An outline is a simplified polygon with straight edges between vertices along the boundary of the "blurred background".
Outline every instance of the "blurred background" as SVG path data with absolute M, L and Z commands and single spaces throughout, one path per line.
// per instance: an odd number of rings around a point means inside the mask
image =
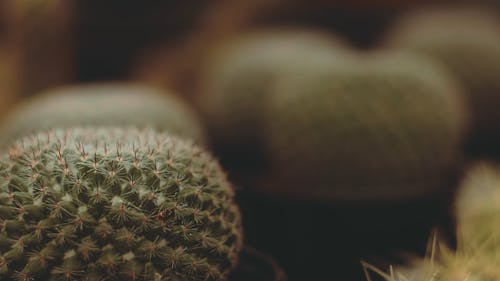
M 0 43 L 2 54 L 7 57 L 19 57 L 12 67 L 21 72 L 24 79 L 37 75 L 39 86 L 26 86 L 23 95 L 32 95 L 41 89 L 60 84 L 82 81 L 117 80 L 143 78 L 159 83 L 163 82 L 180 89 L 179 93 L 189 96 L 189 89 L 193 84 L 193 77 L 198 63 L 208 50 L 225 39 L 253 27 L 291 26 L 316 28 L 340 35 L 359 47 L 368 48 L 374 44 L 382 33 L 398 15 L 410 9 L 431 4 L 459 4 L 460 1 L 421 1 L 414 0 L 340 1 L 302 1 L 298 0 L 288 1 L 277 0 L 265 1 L 226 1 L 222 0 L 212 1 L 145 1 L 139 5 L 133 1 L 73 1 L 69 3 L 60 0 L 50 1 L 35 0 L 31 1 L 2 1 L 0 23 Z M 486 1 L 461 1 L 468 4 L 497 7 L 498 3 Z
M 56 87 L 86 82 L 129 81 L 138 82 L 166 89 L 190 103 L 199 113 L 210 135 L 212 125 L 197 97 L 204 91 L 206 65 L 214 53 L 223 50 L 226 43 L 249 31 L 282 28 L 293 31 L 307 29 L 336 37 L 349 49 L 358 52 L 369 52 L 385 47 L 387 35 L 405 14 L 428 9 L 475 11 L 483 11 L 484 15 L 476 18 L 495 18 L 500 10 L 500 0 L 440 0 L 234 0 L 126 1 L 7 0 L 0 3 L 0 113 L 3 117 L 17 104 Z M 488 134 L 482 129 L 472 141 L 463 140 L 463 153 L 456 157 L 456 167 L 446 171 L 446 191 L 430 197 L 387 202 L 364 201 L 333 203 L 315 203 L 245 191 L 246 187 L 262 183 L 247 179 L 263 172 L 262 158 L 252 159 L 255 147 L 247 147 L 239 151 L 229 149 L 225 142 L 221 145 L 212 140 L 208 144 L 227 170 L 237 189 L 246 221 L 247 242 L 269 254 L 284 268 L 290 280 L 365 280 L 360 261 L 365 258 L 383 267 L 390 263 L 403 260 L 401 252 L 420 255 L 425 252 L 431 229 L 440 228 L 450 245 L 454 244 L 454 220 L 450 210 L 455 188 L 462 172 L 462 163 L 477 158 L 497 158 L 500 148 L 490 144 L 498 141 L 480 138 Z M 497 108 L 499 91 L 492 90 L 485 102 Z M 493 136 L 500 129 L 500 124 L 492 121 L 487 126 Z M 488 60 L 499 69 L 500 62 L 496 58 Z M 500 72 L 488 72 L 489 77 L 500 77 Z M 243 161 L 238 152 L 246 156 Z M 310 231 L 320 224 L 316 232 Z M 260 163 L 252 166 L 252 160 Z M 474 132 L 475 126 L 467 132 Z M 263 228 L 270 229 L 263 234 Z M 500 35 L 495 28 L 494 34 Z

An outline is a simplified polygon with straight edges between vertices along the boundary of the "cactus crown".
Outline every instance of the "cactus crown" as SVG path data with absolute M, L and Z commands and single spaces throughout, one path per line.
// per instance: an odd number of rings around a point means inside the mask
M 234 39 L 216 53 L 207 64 L 199 99 L 200 106 L 210 120 L 216 138 L 220 141 L 237 142 L 242 143 L 255 138 L 260 132 L 260 126 L 259 113 L 266 102 L 273 84 L 277 77 L 292 72 L 305 72 L 314 70 L 315 65 L 326 60 L 334 62 L 341 57 L 337 52 L 347 52 L 343 42 L 336 38 L 320 32 L 309 30 L 278 30 L 254 31 Z
M 485 248 L 485 252 L 489 252 L 494 255 L 500 248 L 499 237 L 500 239 L 500 224 L 497 223 L 500 219 L 500 167 L 496 164 L 486 162 L 474 163 L 469 169 L 465 177 L 461 184 L 457 195 L 456 206 L 457 221 L 459 228 L 459 238 L 467 242 L 473 250 L 479 248 Z
M 473 113 L 474 130 L 477 130 L 476 138 L 490 138 L 494 135 L 499 135 L 493 125 L 500 117 L 497 108 L 499 103 L 497 95 L 500 91 L 500 82 L 498 78 L 500 71 L 500 47 L 500 22 L 497 15 L 488 10 L 459 8 L 453 9 L 443 9 L 435 8 L 412 12 L 402 17 L 394 29 L 388 33 L 385 44 L 391 47 L 400 48 L 424 54 L 441 63 L 449 69 L 451 73 L 457 77 L 459 82 L 463 84 Z
M 188 142 L 149 130 L 104 128 L 100 129 L 76 129 L 47 131 L 24 139 L 12 145 L 9 155 L 3 155 L 0 161 L 0 274 L 2 280 L 82 280 L 89 281 L 112 280 L 224 280 L 236 263 L 241 244 L 241 231 L 239 211 L 233 200 L 233 191 L 219 165 L 205 152 Z
M 64 87 L 48 91 L 18 106 L 3 123 L 1 136 L 3 143 L 8 143 L 12 140 L 37 131 L 41 129 L 64 128 L 69 128 L 77 126 L 133 126 L 141 128 L 151 127 L 155 129 L 195 140 L 203 143 L 203 131 L 194 111 L 180 99 L 173 95 L 165 93 L 158 89 L 140 84 L 128 83 L 96 83 L 83 85 Z

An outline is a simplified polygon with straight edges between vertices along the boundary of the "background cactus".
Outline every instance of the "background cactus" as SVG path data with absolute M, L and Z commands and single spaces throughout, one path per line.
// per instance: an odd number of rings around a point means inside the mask
M 460 187 L 456 202 L 456 209 L 459 226 L 459 236 L 470 245 L 472 249 L 480 248 L 484 248 L 485 253 L 490 253 L 491 258 L 495 258 L 496 254 L 500 249 L 500 224 L 498 223 L 500 219 L 500 167 L 496 164 L 485 162 L 476 163 L 470 167 Z M 498 272 L 500 278 L 500 269 Z
M 276 77 L 290 71 L 290 68 L 298 68 L 311 67 L 319 61 L 331 59 L 336 57 L 335 50 L 340 43 L 326 35 L 318 32 L 308 31 L 282 31 L 257 32 L 251 33 L 236 39 L 231 43 L 220 49 L 207 66 L 206 76 L 200 90 L 201 106 L 212 119 L 212 124 L 217 127 L 216 133 L 228 138 L 238 138 L 245 139 L 254 135 L 260 109 L 273 84 Z
M 500 215 L 500 167 L 496 164 L 485 162 L 475 163 L 469 168 L 460 186 L 456 202 L 455 210 L 457 215 L 458 247 L 456 251 L 439 244 L 435 238 L 433 245 L 425 259 L 419 259 L 413 260 L 411 265 L 399 268 L 389 273 L 384 272 L 370 265 L 365 265 L 366 269 L 374 271 L 389 281 L 423 281 L 434 280 L 438 281 L 459 280 L 475 280 L 480 281 L 500 279 L 500 257 L 497 253 L 500 249 L 500 227 L 499 223 Z
M 489 11 L 457 8 L 453 9 L 449 8 L 422 9 L 409 14 L 401 18 L 392 31 L 388 32 L 385 44 L 390 47 L 406 49 L 424 54 L 447 66 L 465 87 L 468 101 L 472 110 L 472 147 L 479 152 L 487 152 L 496 146 L 500 137 L 500 131 L 497 126 L 500 119 L 500 113 L 497 109 L 500 105 L 500 63 L 500 23 L 498 15 Z M 496 151 L 500 152 L 497 147 Z
M 454 251 L 441 246 L 438 252 L 423 259 L 418 259 L 414 260 L 412 265 L 403 267 L 396 267 L 387 272 L 370 265 L 365 264 L 365 271 L 368 277 L 367 281 L 371 281 L 372 271 L 387 281 L 433 281 L 468 280 L 481 281 L 496 280 L 500 277 L 499 260 L 488 255 L 485 248 L 477 248 L 473 251 Z
M 372 199 L 404 199 L 424 197 L 444 191 L 456 173 L 460 158 L 460 147 L 465 129 L 465 118 L 460 90 L 455 81 L 437 66 L 419 56 L 393 52 L 387 53 L 362 55 L 353 58 L 349 63 L 332 65 L 325 64 L 313 73 L 303 73 L 283 79 L 275 86 L 265 120 L 268 143 L 268 151 L 274 172 L 269 175 L 270 183 L 261 186 L 264 191 L 303 198 L 347 200 Z
M 262 134 L 261 127 L 263 121 L 260 117 L 274 83 L 278 76 L 285 76 L 294 71 L 306 72 L 314 69 L 316 64 L 326 61 L 334 63 L 341 58 L 336 51 L 343 53 L 340 41 L 318 31 L 298 30 L 268 30 L 267 32 L 255 31 L 234 39 L 219 49 L 206 64 L 205 74 L 200 85 L 198 103 L 207 120 L 216 150 L 221 156 L 223 162 L 233 155 L 238 154 L 237 162 L 242 160 L 241 155 L 246 154 L 248 161 L 243 165 L 248 165 L 252 158 L 258 157 Z M 256 159 L 252 172 L 256 169 L 264 169 L 262 159 Z M 230 160 L 225 167 L 233 168 L 240 163 L 234 163 Z
M 209 154 L 188 142 L 149 130 L 102 128 L 46 131 L 23 139 L 10 146 L 9 152 L 0 156 L 0 274 L 2 280 L 212 280 L 223 280 L 236 264 L 242 241 L 239 211 L 233 200 L 233 191 L 220 167 Z
M 138 84 L 126 83 L 97 83 L 84 85 L 64 87 L 48 91 L 44 94 L 33 98 L 18 106 L 4 121 L 0 130 L 0 136 L 4 143 L 14 139 L 41 129 L 60 128 L 70 128 L 76 126 L 125 126 L 150 127 L 202 142 L 204 137 L 202 128 L 194 112 L 181 100 L 177 97 L 161 91 L 161 90 Z

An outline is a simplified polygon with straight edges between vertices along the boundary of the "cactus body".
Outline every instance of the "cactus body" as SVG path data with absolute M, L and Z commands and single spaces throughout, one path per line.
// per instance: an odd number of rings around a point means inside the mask
M 498 254 L 500 250 L 500 193 L 500 167 L 494 163 L 482 162 L 473 164 L 468 170 L 460 186 L 456 202 L 458 241 L 457 250 L 452 250 L 443 245 L 439 245 L 437 240 L 433 241 L 433 246 L 425 259 L 412 260 L 412 265 L 397 269 L 390 273 L 384 273 L 376 269 L 374 270 L 388 281 L 403 281 L 407 280 L 418 281 L 427 281 L 472 280 L 479 281 L 498 280 L 500 276 L 500 258 Z M 373 267 L 368 265 L 368 268 L 374 269 Z
M 424 54 L 441 63 L 451 71 L 465 87 L 467 100 L 472 110 L 472 143 L 477 143 L 480 150 L 489 149 L 492 144 L 494 147 L 500 137 L 500 132 L 496 125 L 500 120 L 500 114 L 498 110 L 500 103 L 500 62 L 500 20 L 493 14 L 488 11 L 459 9 L 449 10 L 440 9 L 419 11 L 405 16 L 388 35 L 386 44 L 389 46 L 413 51 Z
M 474 164 L 468 171 L 460 187 L 456 202 L 456 210 L 459 227 L 459 236 L 475 249 L 484 248 L 493 255 L 500 250 L 500 243 L 498 243 L 500 236 L 500 224 L 498 223 L 500 219 L 500 167 L 492 163 L 483 162 Z
M 333 38 L 318 32 L 296 30 L 282 31 L 277 30 L 265 32 L 254 32 L 236 39 L 222 48 L 213 57 L 208 64 L 200 92 L 200 107 L 206 114 L 216 141 L 238 145 L 255 142 L 260 133 L 260 115 L 275 81 L 280 76 L 285 76 L 291 72 L 312 70 L 318 62 L 335 60 L 339 57 L 336 51 L 341 44 Z
M 219 165 L 205 152 L 188 142 L 149 130 L 101 128 L 50 131 L 27 137 L 11 146 L 9 155 L 3 154 L 0 161 L 0 275 L 2 280 L 85 280 L 89 281 L 106 280 L 224 280 L 236 263 L 241 244 L 240 214 L 234 202 L 232 189 Z
M 126 83 L 118 84 L 109 83 L 97 84 L 64 87 L 49 91 L 26 102 L 17 107 L 8 117 L 0 131 L 0 136 L 5 144 L 14 139 L 41 129 L 62 128 L 69 128 L 77 126 L 134 126 L 142 128 L 149 127 L 198 141 L 203 143 L 203 132 L 195 113 L 181 100 L 174 96 L 156 89 L 138 84 Z
M 345 200 L 356 199 L 389 199 L 418 198 L 443 191 L 457 167 L 460 157 L 460 147 L 465 128 L 464 112 L 459 88 L 453 79 L 437 66 L 421 57 L 401 53 L 371 54 L 354 58 L 348 64 L 325 65 L 311 74 L 305 73 L 284 79 L 276 85 L 266 116 L 267 151 L 274 173 L 269 176 L 272 183 L 265 190 L 282 194 L 320 199 L 325 198 Z
M 367 266 L 368 270 L 373 270 L 376 274 L 381 276 L 383 280 L 390 281 L 445 281 L 460 280 L 489 281 L 498 280 L 500 276 L 499 262 L 498 258 L 491 258 L 491 256 L 485 253 L 484 249 L 477 249 L 471 252 L 455 251 L 443 247 L 436 250 L 440 253 L 434 253 L 434 256 L 429 256 L 424 259 L 414 260 L 412 266 L 403 267 L 392 269 L 388 272 L 385 272 L 372 266 Z

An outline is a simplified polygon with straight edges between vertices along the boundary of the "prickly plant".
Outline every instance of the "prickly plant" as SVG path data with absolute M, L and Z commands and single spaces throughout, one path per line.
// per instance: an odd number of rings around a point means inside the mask
M 199 104 L 202 110 L 206 115 L 216 142 L 233 145 L 245 150 L 245 144 L 255 144 L 260 134 L 260 116 L 274 82 L 278 76 L 285 76 L 290 72 L 298 71 L 303 72 L 312 71 L 317 63 L 328 61 L 336 62 L 341 44 L 338 40 L 320 32 L 303 30 L 273 30 L 268 32 L 255 31 L 237 38 L 220 48 L 207 63 L 205 73 L 199 95 Z
M 434 9 L 425 9 L 411 13 L 402 17 L 393 30 L 388 33 L 385 44 L 390 47 L 405 49 L 424 54 L 441 63 L 449 69 L 465 87 L 467 100 L 472 110 L 473 133 L 472 142 L 484 146 L 480 150 L 489 149 L 490 145 L 494 146 L 500 137 L 500 132 L 495 126 L 500 120 L 500 114 L 497 109 L 500 104 L 500 62 L 500 21 L 497 15 L 489 11 L 475 9 L 455 8 L 436 8 Z
M 457 249 L 453 250 L 439 243 L 438 239 L 434 239 L 428 255 L 422 259 L 416 259 L 408 266 L 386 272 L 368 264 L 364 264 L 366 272 L 373 271 L 388 281 L 423 281 L 434 280 L 439 281 L 464 280 L 487 281 L 500 279 L 500 257 L 498 253 L 500 249 L 500 227 L 499 223 L 500 215 L 500 166 L 487 162 L 474 163 L 469 168 L 460 186 L 455 207 L 457 217 L 458 245 Z
M 60 128 L 70 128 L 76 126 L 124 126 L 149 127 L 162 131 L 203 142 L 203 135 L 201 126 L 193 110 L 181 100 L 174 96 L 152 87 L 133 83 L 95 83 L 63 87 L 48 91 L 32 98 L 23 103 L 7 116 L 0 129 L 0 136 L 3 143 L 41 129 Z
M 472 165 L 468 170 L 465 177 L 460 186 L 456 202 L 456 211 L 459 228 L 459 237 L 475 248 L 484 247 L 486 251 L 493 253 L 500 251 L 500 224 L 498 223 L 500 219 L 500 167 L 496 164 L 485 162 L 480 162 Z M 488 247 L 483 244 L 490 244 Z
M 83 280 L 87 281 L 116 280 L 179 280 L 224 280 L 237 263 L 242 238 L 239 211 L 233 200 L 233 191 L 220 167 L 209 154 L 187 141 L 150 130 L 107 128 L 74 129 L 45 131 L 19 140 L 0 156 L 0 279 L 9 281 L 30 280 Z
M 489 245 L 484 245 L 480 248 L 474 248 L 464 251 L 463 249 L 453 250 L 441 245 L 437 245 L 435 253 L 430 254 L 424 258 L 418 258 L 413 260 L 410 265 L 397 267 L 392 267 L 387 271 L 365 263 L 363 266 L 367 277 L 367 281 L 378 280 L 380 279 L 372 279 L 373 273 L 381 277 L 386 281 L 464 281 L 468 280 L 479 281 L 492 281 L 500 279 L 500 268 L 498 265 L 500 261 L 498 257 L 492 258 L 486 249 Z
M 314 199 L 359 200 L 420 198 L 446 190 L 454 176 L 460 157 L 460 148 L 465 128 L 465 119 L 460 89 L 446 71 L 424 58 L 409 54 L 388 52 L 384 53 L 360 55 L 343 64 L 318 66 L 314 73 L 302 73 L 283 79 L 276 84 L 265 115 L 266 124 L 267 152 L 270 158 L 272 172 L 269 176 L 269 183 L 261 186 L 267 191 L 292 196 L 308 197 Z

